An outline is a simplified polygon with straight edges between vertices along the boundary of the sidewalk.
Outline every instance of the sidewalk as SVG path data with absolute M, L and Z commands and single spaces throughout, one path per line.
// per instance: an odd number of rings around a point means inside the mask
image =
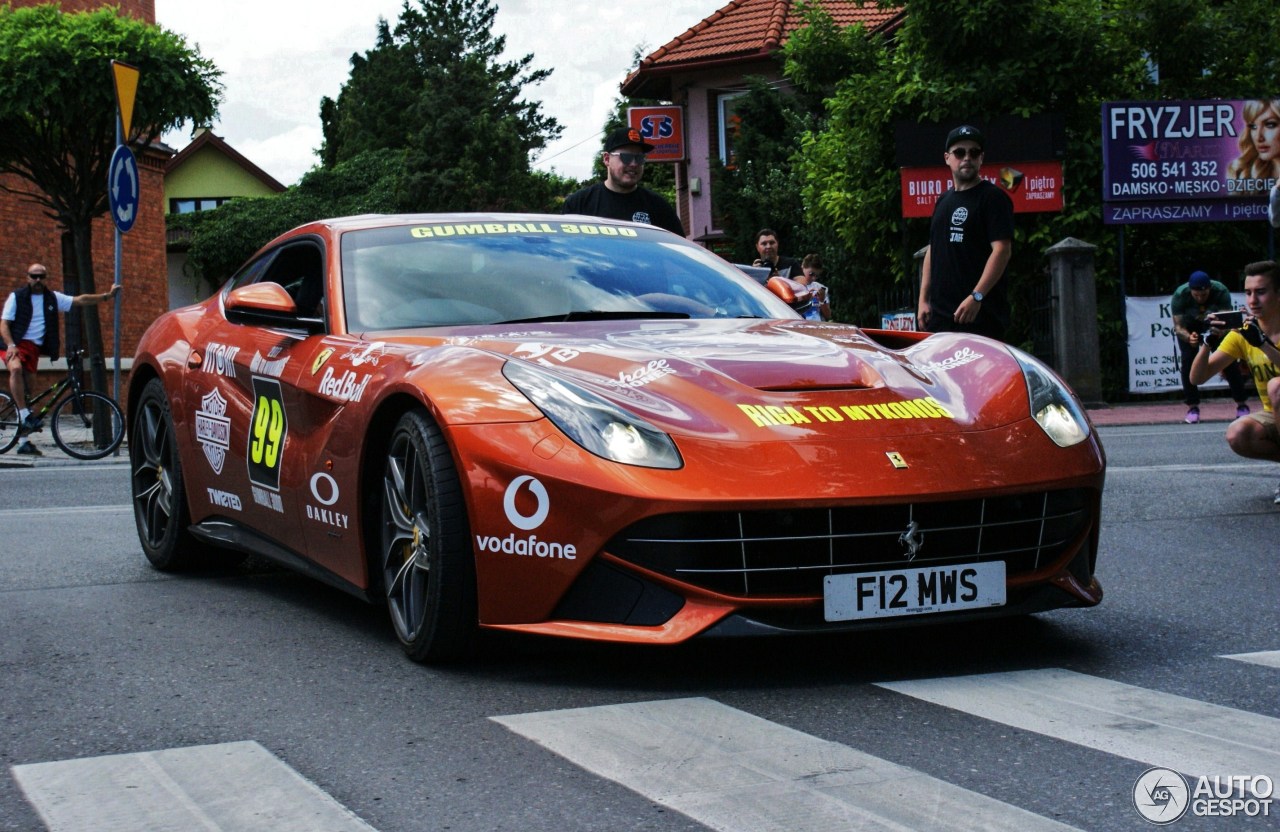
M 35 446 L 42 452 L 42 456 L 29 456 L 16 454 L 21 441 L 7 452 L 0 455 L 0 469 L 17 468 L 48 467 L 123 464 L 128 462 L 128 437 L 124 440 L 116 451 L 102 459 L 96 460 L 81 460 L 68 456 L 55 444 L 49 430 L 45 428 L 29 436 Z M 63 434 L 63 438 L 71 442 L 81 442 L 87 445 L 89 438 L 89 430 L 74 430 Z
M 1096 427 L 1113 426 L 1165 424 L 1178 424 L 1183 422 L 1187 411 L 1186 405 L 1179 401 L 1162 401 L 1115 404 L 1088 409 L 1088 415 Z M 1207 398 L 1200 404 L 1201 422 L 1229 422 L 1235 419 L 1236 403 L 1228 398 Z M 1254 398 L 1247 402 L 1252 411 L 1258 411 L 1262 405 Z

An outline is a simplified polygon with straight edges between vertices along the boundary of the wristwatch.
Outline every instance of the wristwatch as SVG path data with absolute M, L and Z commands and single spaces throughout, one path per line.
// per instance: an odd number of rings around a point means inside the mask
M 976 290 L 971 293 L 971 297 L 976 301 L 980 303 L 983 302 L 985 295 L 981 292 Z

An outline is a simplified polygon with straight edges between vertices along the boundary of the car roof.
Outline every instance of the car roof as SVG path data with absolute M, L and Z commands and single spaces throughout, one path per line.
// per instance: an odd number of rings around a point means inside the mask
M 482 223 L 486 222 L 519 223 L 576 220 L 583 220 L 598 224 L 655 228 L 650 225 L 598 217 L 572 215 L 529 213 L 430 213 L 408 214 L 368 214 L 322 219 L 293 230 L 313 229 L 320 225 L 337 232 L 408 225 L 454 223 Z

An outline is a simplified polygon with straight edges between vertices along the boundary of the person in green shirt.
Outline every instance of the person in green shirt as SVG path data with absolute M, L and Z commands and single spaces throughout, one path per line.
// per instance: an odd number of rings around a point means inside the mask
M 1206 272 L 1198 270 L 1191 274 L 1189 280 L 1174 292 L 1171 301 L 1174 330 L 1181 351 L 1181 382 L 1188 411 L 1184 420 L 1188 425 L 1200 422 L 1200 390 L 1190 379 L 1190 370 L 1200 343 L 1191 337 L 1198 321 L 1203 321 L 1209 313 L 1234 310 L 1234 305 L 1229 290 L 1221 282 L 1211 279 Z M 1232 397 L 1237 404 L 1236 418 L 1249 414 L 1250 410 L 1246 402 L 1248 395 L 1244 377 L 1237 364 L 1230 364 L 1221 372 L 1228 383 Z

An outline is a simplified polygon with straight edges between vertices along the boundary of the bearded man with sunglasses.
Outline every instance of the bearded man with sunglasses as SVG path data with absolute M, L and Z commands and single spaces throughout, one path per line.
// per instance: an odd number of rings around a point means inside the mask
M 948 134 L 944 159 L 952 173 L 953 185 L 936 203 L 930 226 L 930 243 L 924 257 L 918 306 L 919 326 L 932 332 L 954 331 L 975 333 L 1003 340 L 1009 317 L 1008 301 L 1001 280 L 1012 254 L 1013 202 L 1001 188 L 979 176 L 983 155 L 984 136 L 976 127 L 962 124 Z
M 611 131 L 606 138 L 602 159 L 606 170 L 605 180 L 577 191 L 565 199 L 562 214 L 578 214 L 645 223 L 660 227 L 681 236 L 685 233 L 678 215 L 669 203 L 658 194 L 641 186 L 645 163 L 645 154 L 653 150 L 654 146 L 644 142 L 638 130 L 624 127 Z
M 44 282 L 48 275 L 47 267 L 35 262 L 27 268 L 27 285 L 11 294 L 7 299 L 0 314 L 0 332 L 6 352 L 5 362 L 9 372 L 10 391 L 21 421 L 20 430 L 27 432 L 41 427 L 26 406 L 26 393 L 37 369 L 40 354 L 56 359 L 60 356 L 58 312 L 66 313 L 74 306 L 93 306 L 115 297 L 122 287 L 114 284 L 109 292 L 71 296 L 46 288 Z M 29 442 L 24 442 L 17 453 L 40 454 Z

